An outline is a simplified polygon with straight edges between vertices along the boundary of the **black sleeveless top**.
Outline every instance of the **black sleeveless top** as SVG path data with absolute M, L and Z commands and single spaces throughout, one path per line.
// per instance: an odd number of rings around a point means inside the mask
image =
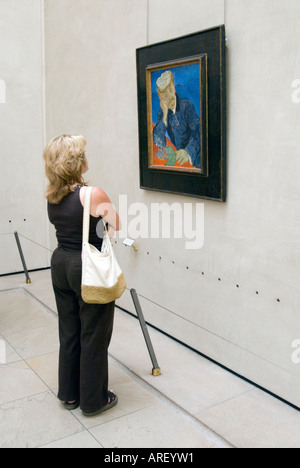
M 68 251 L 81 251 L 82 247 L 83 208 L 80 198 L 80 186 L 77 186 L 74 191 L 65 196 L 59 204 L 52 204 L 48 202 L 48 214 L 50 222 L 55 226 L 58 243 L 58 247 Z M 96 218 L 90 215 L 90 224 L 89 243 L 93 245 L 101 251 L 103 231 L 103 223 L 101 217 Z

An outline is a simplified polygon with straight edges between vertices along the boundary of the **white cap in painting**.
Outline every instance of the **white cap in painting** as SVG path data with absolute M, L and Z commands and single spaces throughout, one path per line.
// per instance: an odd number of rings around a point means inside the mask
M 159 77 L 156 83 L 159 90 L 163 92 L 171 83 L 173 75 L 171 72 L 172 71 L 166 71 Z

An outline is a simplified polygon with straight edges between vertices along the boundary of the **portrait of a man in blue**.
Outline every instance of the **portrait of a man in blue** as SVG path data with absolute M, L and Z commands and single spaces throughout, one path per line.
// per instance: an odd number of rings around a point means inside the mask
M 153 138 L 153 143 L 160 149 L 155 156 L 161 159 L 167 157 L 166 166 L 187 167 L 197 169 L 201 169 L 201 137 L 200 104 L 200 76 L 199 65 L 194 64 L 171 68 L 172 70 L 164 70 L 156 71 L 151 74 L 152 98 Z M 172 150 L 167 141 L 169 141 L 175 146 Z

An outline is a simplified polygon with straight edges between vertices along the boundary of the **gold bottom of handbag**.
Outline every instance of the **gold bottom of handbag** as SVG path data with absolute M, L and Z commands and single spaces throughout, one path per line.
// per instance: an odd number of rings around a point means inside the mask
M 82 297 L 83 301 L 89 304 L 107 304 L 119 299 L 122 295 L 126 288 L 126 281 L 123 273 L 121 273 L 116 284 L 110 288 L 82 285 L 81 286 Z

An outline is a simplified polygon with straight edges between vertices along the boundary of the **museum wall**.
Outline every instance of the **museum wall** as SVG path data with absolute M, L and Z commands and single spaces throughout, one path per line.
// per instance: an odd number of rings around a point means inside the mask
M 0 37 L 8 46 L 1 53 L 0 79 L 7 81 L 6 104 L 0 102 L 1 124 L 1 157 L 6 171 L 1 186 L 1 234 L 18 228 L 29 238 L 55 249 L 55 239 L 52 227 L 45 231 L 44 181 L 40 159 L 45 119 L 47 140 L 61 133 L 81 133 L 87 138 L 90 169 L 87 177 L 91 184 L 101 186 L 123 214 L 123 233 L 114 240 L 116 252 L 127 279 L 128 289 L 117 305 L 134 312 L 129 290 L 134 287 L 139 294 L 142 307 L 148 322 L 207 356 L 299 407 L 300 366 L 295 359 L 294 341 L 300 338 L 299 311 L 299 200 L 299 131 L 300 101 L 297 86 L 300 75 L 300 5 L 298 0 L 251 0 L 49 0 L 44 0 L 45 50 L 45 117 L 43 113 L 43 14 L 40 0 L 0 0 Z M 136 67 L 136 48 L 202 30 L 225 23 L 228 40 L 227 59 L 227 139 L 228 170 L 227 202 L 222 203 L 140 189 Z M 151 226 L 151 209 L 161 203 L 176 204 L 179 210 L 189 204 L 196 214 L 197 206 L 204 207 L 204 246 L 188 251 L 185 238 L 136 238 L 136 251 L 122 244 L 127 225 L 129 237 L 133 237 L 138 212 L 145 207 Z M 15 272 L 17 259 L 10 264 L 12 247 L 1 235 L 1 267 Z M 32 244 L 27 254 L 31 267 L 50 265 L 47 252 L 36 255 L 37 245 Z M 15 224 L 7 226 L 8 215 Z
M 0 196 L 0 274 L 22 271 L 22 265 L 13 233 L 16 231 L 30 240 L 20 237 L 25 256 L 29 261 L 28 269 L 45 267 L 49 262 L 47 251 L 36 244 L 47 245 L 49 232 L 46 218 L 44 192 L 45 185 L 41 155 L 45 141 L 44 108 L 44 61 L 43 2 L 39 0 L 0 0 L 0 149 L 1 173 Z

